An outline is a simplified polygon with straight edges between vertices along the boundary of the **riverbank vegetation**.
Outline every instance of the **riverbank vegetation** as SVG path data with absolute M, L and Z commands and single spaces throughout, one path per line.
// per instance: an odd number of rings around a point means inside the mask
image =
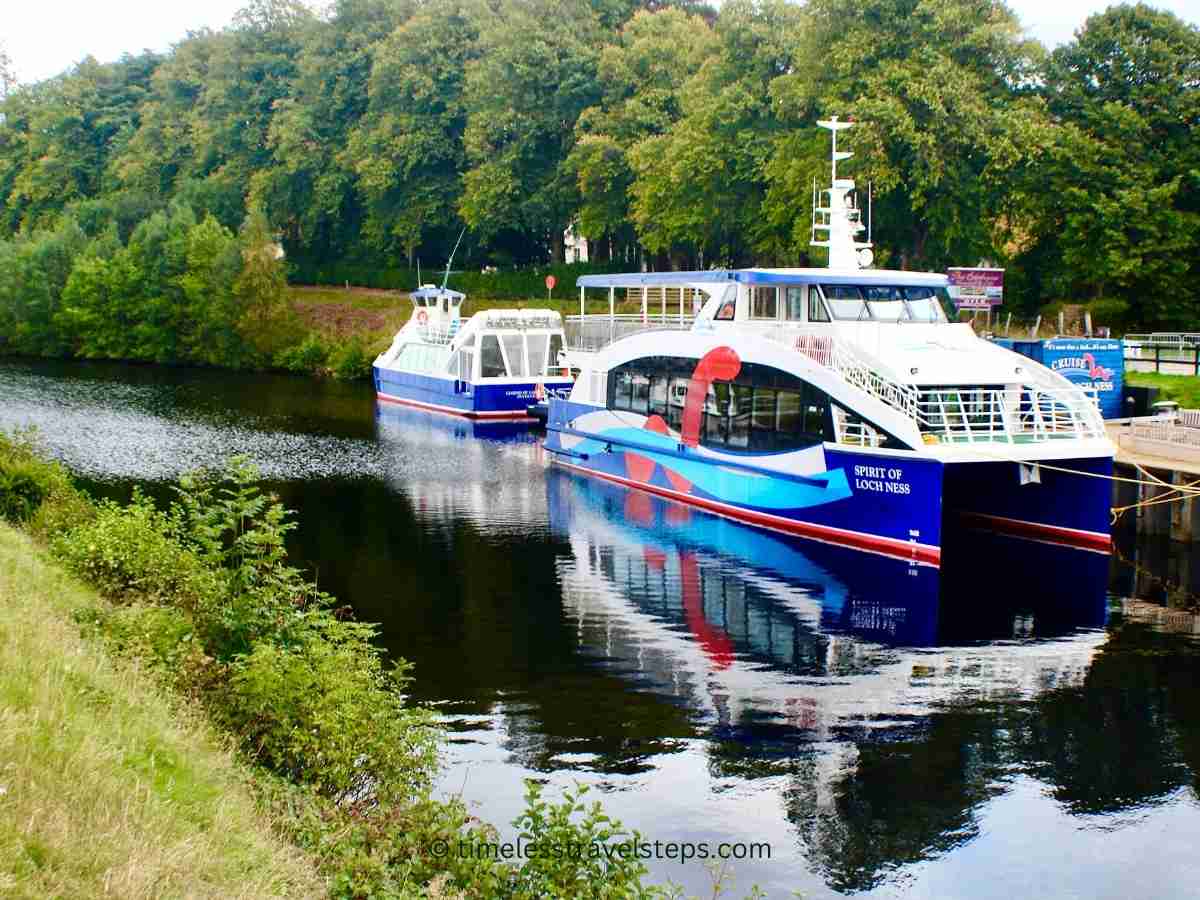
M 873 185 L 876 257 L 881 265 L 938 270 L 985 261 L 1005 266 L 1008 302 L 1021 318 L 1054 301 L 1090 303 L 1098 325 L 1171 328 L 1194 321 L 1200 246 L 1200 142 L 1196 135 L 1200 30 L 1149 6 L 1117 5 L 1082 22 L 1074 40 L 1050 52 L 1025 35 L 1012 10 L 993 0 L 726 0 L 718 9 L 699 2 L 642 3 L 635 0 L 340 0 L 320 15 L 296 0 L 251 0 L 230 28 L 191 34 L 165 54 L 142 54 L 104 65 L 88 59 L 56 78 L 10 90 L 0 109 L 0 259 L 31 254 L 49 268 L 36 276 L 37 301 L 17 309 L 36 329 L 72 308 L 81 314 L 36 352 L 126 352 L 159 359 L 174 349 L 145 333 L 116 342 L 92 340 L 91 298 L 123 295 L 132 262 L 154 216 L 195 218 L 198 291 L 213 286 L 212 305 L 179 340 L 181 358 L 218 354 L 272 356 L 277 338 L 246 325 L 247 305 L 272 313 L 270 285 L 233 282 L 223 252 L 258 210 L 281 240 L 297 280 L 410 289 L 417 269 L 440 270 L 464 225 L 468 229 L 450 283 L 478 296 L 537 295 L 546 264 L 566 262 L 564 235 L 569 227 L 588 240 L 593 265 L 662 268 L 822 263 L 808 245 L 812 178 L 826 179 L 828 139 L 813 121 L 834 114 L 859 120 L 845 140 L 856 155 L 849 168 L 861 186 Z M 63 254 L 86 242 L 100 242 L 69 295 Z M 188 295 L 182 284 L 174 295 L 150 292 L 162 323 Z M 232 332 L 241 337 L 212 350 L 193 341 Z
M 27 435 L 0 436 L 0 521 L 0 722 L 0 884 L 21 896 L 97 896 L 121 882 L 132 896 L 161 896 L 173 883 L 186 895 L 302 896 L 317 890 L 335 897 L 611 897 L 672 895 L 644 884 L 644 863 L 609 847 L 640 838 L 583 801 L 581 788 L 552 803 L 530 782 L 526 808 L 514 825 L 521 838 L 548 851 L 518 862 L 457 848 L 497 842 L 497 831 L 469 815 L 465 800 L 433 798 L 441 734 L 434 715 L 407 700 L 408 666 L 382 657 L 369 624 L 358 622 L 288 563 L 283 539 L 291 526 L 288 512 L 254 486 L 254 471 L 236 463 L 223 473 L 197 473 L 182 479 L 170 504 L 161 508 L 138 494 L 126 505 L 90 500 L 59 465 L 43 460 Z M 80 837 L 89 827 L 102 834 L 99 844 Z
M 1182 375 L 1148 372 L 1138 372 L 1127 370 L 1124 374 L 1125 383 L 1131 385 L 1158 388 L 1158 401 L 1176 401 L 1183 409 L 1200 409 L 1200 377 L 1189 375 Z

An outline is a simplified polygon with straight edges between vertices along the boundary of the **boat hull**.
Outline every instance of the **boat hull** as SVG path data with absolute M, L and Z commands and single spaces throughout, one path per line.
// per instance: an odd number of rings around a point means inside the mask
M 941 494 L 942 464 L 937 461 L 872 451 L 827 446 L 814 448 L 821 456 L 820 470 L 802 473 L 768 468 L 754 454 L 741 459 L 707 456 L 694 448 L 681 447 L 676 436 L 659 435 L 643 428 L 603 427 L 600 433 L 573 429 L 568 422 L 581 416 L 606 415 L 594 408 L 552 399 L 546 446 L 558 465 L 766 529 L 909 560 L 918 566 L 940 564 Z M 804 451 L 811 470 L 814 455 Z M 621 416 L 619 424 L 636 417 Z
M 824 444 L 801 452 L 810 469 L 788 471 L 786 457 L 745 454 L 736 459 L 681 445 L 677 434 L 663 434 L 646 427 L 644 417 L 612 414 L 594 407 L 552 400 L 546 445 L 557 465 L 770 530 L 901 558 L 917 565 L 941 565 L 943 530 L 966 526 L 1104 552 L 1110 550 L 1108 493 L 1112 462 L 1109 456 L 1054 463 L 1070 472 L 1040 471 L 1041 483 L 1022 484 L 1020 466 L 1016 462 L 944 464 L 941 460 L 912 453 Z M 820 454 L 820 471 L 812 471 L 813 454 Z
M 1014 462 L 947 463 L 944 481 L 946 527 L 961 526 L 1103 552 L 1111 551 L 1110 531 L 1113 463 L 1110 456 L 1047 461 L 1036 468 L 1036 480 L 1030 480 L 1031 466 L 1025 465 L 1026 483 L 1022 484 L 1022 465 Z
M 499 383 L 472 382 L 380 368 L 376 366 L 372 371 L 378 400 L 453 415 L 486 420 L 529 419 L 527 407 L 537 399 L 541 390 L 569 389 L 573 382 L 564 379 L 521 382 L 507 379 Z

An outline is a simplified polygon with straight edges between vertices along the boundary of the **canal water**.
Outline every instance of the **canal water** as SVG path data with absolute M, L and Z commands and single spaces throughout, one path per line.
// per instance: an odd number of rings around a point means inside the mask
M 0 362 L 0 428 L 36 425 L 50 450 L 104 493 L 160 485 L 187 469 L 246 454 L 299 517 L 292 550 L 323 586 L 379 626 L 386 649 L 415 663 L 415 697 L 438 708 L 451 732 L 440 790 L 462 795 L 480 816 L 504 828 L 522 806 L 523 778 L 539 779 L 554 790 L 580 783 L 649 842 L 767 844 L 771 858 L 733 863 L 729 896 L 742 896 L 756 883 L 771 896 L 1060 897 L 1195 896 L 1199 880 L 1200 624 L 1178 607 L 1189 598 L 1197 566 L 1181 548 L 1123 541 L 1116 557 L 954 534 L 943 572 L 821 544 L 775 536 L 550 468 L 535 436 L 513 426 L 482 426 L 376 404 L 369 387 L 298 378 L 103 364 Z M 710 877 L 699 864 L 652 859 L 653 877 L 704 894 Z

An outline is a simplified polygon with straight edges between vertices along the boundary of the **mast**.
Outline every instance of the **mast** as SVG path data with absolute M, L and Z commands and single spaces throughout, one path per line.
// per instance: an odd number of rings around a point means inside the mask
M 865 230 L 854 198 L 855 184 L 852 179 L 837 177 L 837 162 L 853 157 L 853 152 L 837 150 L 838 132 L 853 127 L 852 121 L 840 121 L 836 115 L 827 120 L 821 120 L 816 124 L 831 131 L 832 138 L 830 187 L 819 192 L 819 197 L 814 197 L 813 223 L 810 245 L 829 248 L 828 268 L 855 270 L 870 267 L 873 257 L 871 240 L 859 241 L 855 237 Z M 828 203 L 824 206 L 817 205 L 823 196 L 828 196 Z M 824 240 L 817 240 L 817 231 L 825 232 Z

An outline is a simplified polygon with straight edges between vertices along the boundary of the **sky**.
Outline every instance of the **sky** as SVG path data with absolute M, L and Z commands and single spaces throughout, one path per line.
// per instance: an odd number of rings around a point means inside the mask
M 143 49 L 163 50 L 185 37 L 188 31 L 207 27 L 218 29 L 228 25 L 246 0 L 204 0 L 200 4 L 173 0 L 110 0 L 104 4 L 93 0 L 8 0 L 7 8 L 0 16 L 0 44 L 8 51 L 20 82 L 32 82 L 57 74 L 89 54 L 102 62 L 114 61 L 125 52 L 136 53 Z M 1007 0 L 1031 35 L 1051 47 L 1069 40 L 1088 15 L 1106 9 L 1109 3 L 1095 0 Z M 1151 0 L 1151 5 L 1174 12 L 1187 21 L 1200 26 L 1200 0 Z

